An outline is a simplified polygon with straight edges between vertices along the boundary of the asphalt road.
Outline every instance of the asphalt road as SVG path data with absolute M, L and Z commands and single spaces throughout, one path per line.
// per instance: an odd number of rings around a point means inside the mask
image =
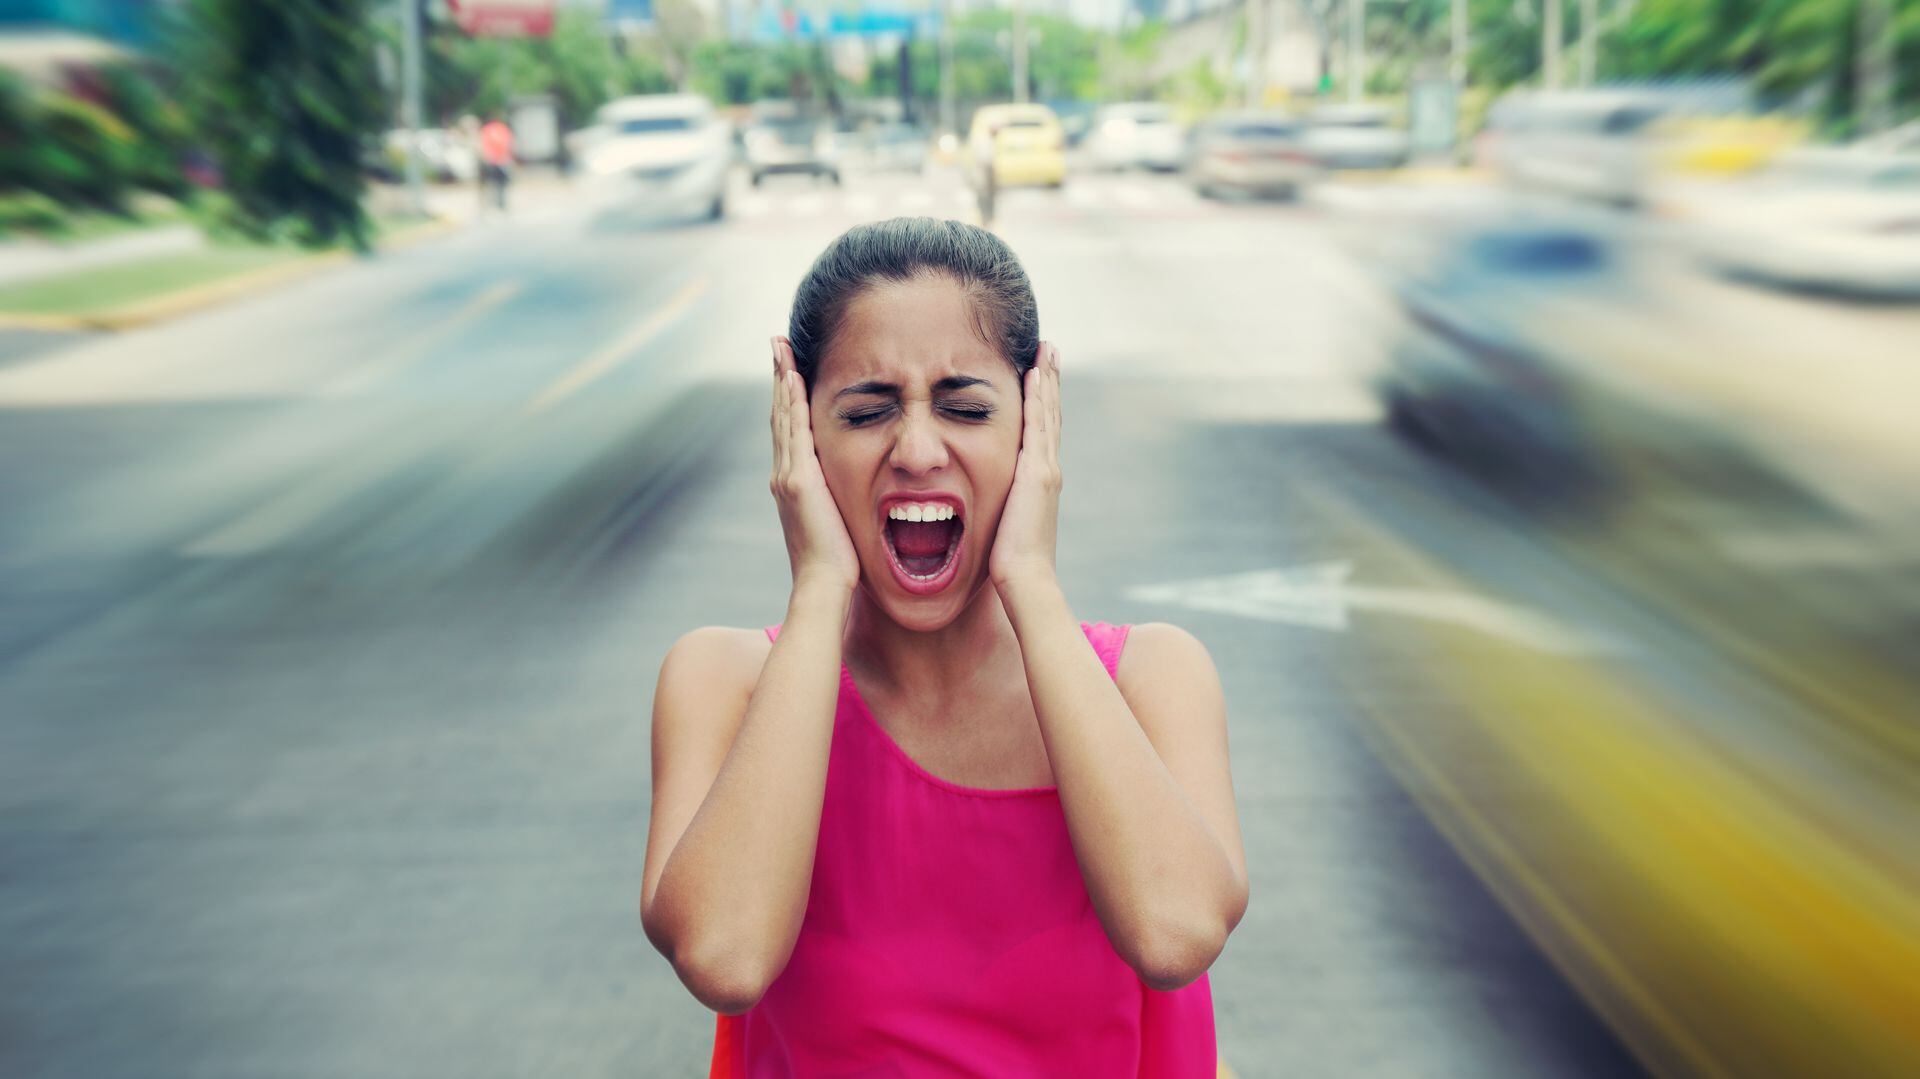
M 964 214 L 965 196 L 950 178 L 870 177 L 837 189 L 796 181 L 738 193 L 722 226 L 608 230 L 559 201 L 217 311 L 126 336 L 79 339 L 0 365 L 0 969 L 0 1071 L 10 1076 L 693 1075 L 704 1069 L 713 1023 L 641 937 L 636 911 L 648 804 L 648 704 L 659 657 L 678 634 L 700 624 L 766 625 L 782 614 L 787 570 L 765 487 L 764 346 L 812 255 L 849 223 L 904 213 Z M 1001 199 L 1001 229 L 1027 263 L 1066 373 L 1063 576 L 1084 619 L 1182 622 L 1212 648 L 1228 692 L 1235 775 L 1254 888 L 1251 909 L 1213 971 L 1222 1058 L 1239 1076 L 1615 1076 L 1638 1071 L 1624 1050 L 1460 859 L 1376 752 L 1363 709 L 1441 716 L 1449 705 L 1411 656 L 1442 633 L 1533 651 L 1602 627 L 1512 616 L 1512 610 L 1607 612 L 1582 570 L 1530 538 L 1514 510 L 1384 434 L 1360 381 L 1379 301 L 1320 207 L 1204 203 L 1168 179 L 1099 177 Z M 1364 612 L 1322 599 L 1233 613 L 1189 581 L 1265 571 L 1404 586 L 1408 550 L 1500 591 L 1418 609 L 1380 599 Z

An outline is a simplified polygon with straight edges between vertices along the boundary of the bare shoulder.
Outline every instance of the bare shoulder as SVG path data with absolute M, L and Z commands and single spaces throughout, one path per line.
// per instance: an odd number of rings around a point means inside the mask
M 663 662 L 656 691 L 656 719 L 664 706 L 670 711 L 680 711 L 679 706 L 695 698 L 723 705 L 737 698 L 742 705 L 756 684 L 772 645 L 764 631 L 746 628 L 709 626 L 687 632 L 671 647 Z
M 1218 675 L 1209 652 L 1199 640 L 1183 628 L 1167 623 L 1142 623 L 1131 628 L 1117 667 L 1116 679 L 1124 695 L 1131 697 L 1138 691 L 1159 695 L 1171 689 L 1176 695 L 1185 696 L 1196 690 L 1209 689 L 1214 697 L 1219 695 Z

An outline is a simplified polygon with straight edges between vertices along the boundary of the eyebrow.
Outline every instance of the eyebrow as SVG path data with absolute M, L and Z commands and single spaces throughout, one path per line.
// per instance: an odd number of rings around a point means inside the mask
M 834 395 L 836 400 L 846 396 L 870 395 L 899 397 L 902 389 L 897 384 L 876 380 L 867 380 L 847 386 Z M 979 386 L 991 387 L 989 380 L 973 376 L 961 376 L 957 375 L 944 378 L 934 384 L 933 389 L 936 393 L 947 392 Z

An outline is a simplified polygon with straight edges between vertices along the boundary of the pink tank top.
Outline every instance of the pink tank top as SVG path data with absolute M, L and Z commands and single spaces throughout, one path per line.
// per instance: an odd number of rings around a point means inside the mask
M 1063 1076 L 1213 1079 L 1217 1069 L 1212 1000 L 1207 976 L 1171 993 L 1150 990 L 1116 954 L 1095 914 L 1073 851 L 1056 787 L 995 791 L 956 785 L 921 769 L 876 723 L 843 666 L 812 881 L 805 916 L 790 962 L 753 1009 L 741 1016 L 719 1016 L 711 1078 L 781 1077 Z M 1083 623 L 1084 633 L 1112 675 L 1130 627 Z

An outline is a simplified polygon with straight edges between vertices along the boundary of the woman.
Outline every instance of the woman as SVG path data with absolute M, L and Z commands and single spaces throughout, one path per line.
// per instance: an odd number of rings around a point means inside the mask
M 660 671 L 653 721 L 653 803 L 642 894 L 643 926 L 695 997 L 720 1014 L 714 1075 L 1214 1076 L 1213 1008 L 1205 973 L 1246 908 L 1248 885 L 1232 793 L 1221 687 L 1205 649 L 1173 626 L 1082 625 L 1072 614 L 1054 572 L 1060 435 L 1059 352 L 1039 340 L 1036 307 L 1024 270 L 997 236 L 957 222 L 899 219 L 852 229 L 821 254 L 797 292 L 788 338 L 773 340 L 773 489 L 794 580 L 784 623 L 767 631 L 702 628 L 676 643 Z

